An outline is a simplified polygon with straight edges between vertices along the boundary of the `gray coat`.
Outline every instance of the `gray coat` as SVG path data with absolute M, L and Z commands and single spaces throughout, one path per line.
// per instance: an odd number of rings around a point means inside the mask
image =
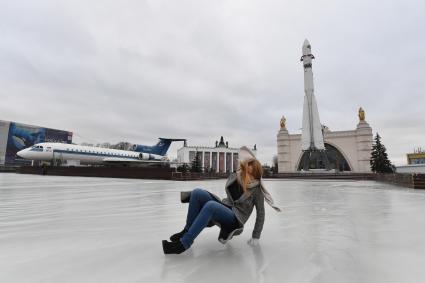
M 236 173 L 232 173 L 229 177 L 225 186 L 227 197 L 222 200 L 224 204 L 232 207 L 232 209 L 240 223 L 242 227 L 246 223 L 252 212 L 255 205 L 256 211 L 256 219 L 254 229 L 252 233 L 252 237 L 259 239 L 262 231 L 265 218 L 264 197 L 263 193 L 261 189 L 260 185 L 250 188 L 237 200 L 233 200 L 231 194 L 228 189 L 234 182 L 238 182 Z
M 233 237 L 242 233 L 244 225 L 252 213 L 254 206 L 256 209 L 256 219 L 254 229 L 252 233 L 252 237 L 258 239 L 260 238 L 263 227 L 265 217 L 264 196 L 260 183 L 256 186 L 248 189 L 238 200 L 234 201 L 228 188 L 235 182 L 238 182 L 236 173 L 232 173 L 228 178 L 225 187 L 227 197 L 222 200 L 217 196 L 211 193 L 210 193 L 215 200 L 231 207 L 240 225 L 239 227 L 229 233 L 221 229 L 219 236 L 219 242 L 225 243 Z M 184 203 L 189 202 L 190 194 L 192 192 L 181 192 L 181 201 Z M 217 223 L 212 223 L 207 226 L 220 225 Z

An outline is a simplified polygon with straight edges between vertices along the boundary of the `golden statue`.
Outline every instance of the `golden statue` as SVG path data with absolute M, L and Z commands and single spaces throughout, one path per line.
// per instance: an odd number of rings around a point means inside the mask
M 283 115 L 280 121 L 280 126 L 281 128 L 285 128 L 286 126 L 286 119 Z
M 361 106 L 359 109 L 359 111 L 358 115 L 360 122 L 365 121 L 365 112 Z

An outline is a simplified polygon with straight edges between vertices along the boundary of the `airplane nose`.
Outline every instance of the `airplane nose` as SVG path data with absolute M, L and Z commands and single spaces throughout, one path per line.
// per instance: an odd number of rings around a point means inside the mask
M 26 154 L 26 150 L 25 149 L 18 152 L 17 153 L 18 156 L 25 159 Z

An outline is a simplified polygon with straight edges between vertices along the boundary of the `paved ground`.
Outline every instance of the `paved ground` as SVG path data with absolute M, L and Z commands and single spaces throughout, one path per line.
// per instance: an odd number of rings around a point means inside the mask
M 249 221 L 243 234 L 224 246 L 217 241 L 218 227 L 210 228 L 202 233 L 190 250 L 181 255 L 163 255 L 160 241 L 183 227 L 187 206 L 179 203 L 179 191 L 202 187 L 223 196 L 224 180 L 184 182 L 20 175 L 2 173 L 0 177 L 0 282 L 233 282 L 386 282 L 423 282 L 425 275 L 425 191 L 419 191 L 368 181 L 327 181 L 274 180 L 266 181 L 268 188 L 284 212 L 278 213 L 267 207 L 265 224 L 260 246 L 255 248 L 246 245 L 253 227 L 255 212 Z

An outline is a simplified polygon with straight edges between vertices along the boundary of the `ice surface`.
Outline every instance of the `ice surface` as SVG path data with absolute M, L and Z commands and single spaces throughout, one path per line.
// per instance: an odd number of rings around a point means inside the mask
M 180 255 L 163 255 L 161 240 L 182 229 L 188 205 L 179 203 L 179 191 L 202 187 L 222 196 L 225 180 L 180 182 L 167 181 L 66 177 L 0 174 L 0 282 L 242 282 L 423 282 L 425 275 L 425 191 L 413 190 L 370 181 L 265 180 L 266 185 L 283 212 L 278 213 L 266 206 L 266 218 L 260 246 L 254 248 L 246 244 L 251 234 L 255 218 L 255 211 L 246 226 L 245 232 L 224 246 L 217 241 L 218 227 L 208 228 L 199 236 L 190 250 Z

